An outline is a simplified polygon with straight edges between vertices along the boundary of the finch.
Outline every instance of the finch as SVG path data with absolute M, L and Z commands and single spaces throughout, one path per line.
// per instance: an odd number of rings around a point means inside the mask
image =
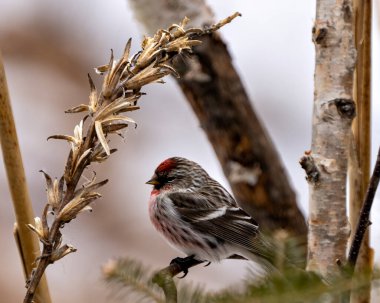
M 206 171 L 197 163 L 181 157 L 172 157 L 162 162 L 156 169 L 151 179 L 145 183 L 153 185 L 149 201 L 149 214 L 152 223 L 159 233 L 161 233 L 171 246 L 186 254 L 189 258 L 193 258 L 199 261 L 212 262 L 218 262 L 227 258 L 240 258 L 254 261 L 266 268 L 270 267 L 270 250 L 261 236 L 257 222 L 243 210 L 239 207 L 235 200 L 221 184 L 210 177 Z

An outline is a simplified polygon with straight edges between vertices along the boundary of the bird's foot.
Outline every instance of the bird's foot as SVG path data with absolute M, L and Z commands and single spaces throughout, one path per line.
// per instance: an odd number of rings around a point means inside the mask
M 206 265 L 203 266 L 206 267 L 210 265 L 211 263 L 211 261 L 208 261 Z
M 195 262 L 198 263 L 202 263 L 202 261 L 200 261 L 196 260 L 194 255 L 191 255 L 184 258 L 178 257 L 177 257 L 172 260 L 171 259 L 170 265 L 174 264 L 178 266 L 181 270 L 183 273 L 184 274 L 180 277 L 177 278 L 181 279 L 187 276 L 188 272 L 189 265 L 190 265 Z

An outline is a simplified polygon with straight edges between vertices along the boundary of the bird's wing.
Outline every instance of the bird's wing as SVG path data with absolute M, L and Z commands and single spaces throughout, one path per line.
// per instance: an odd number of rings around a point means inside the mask
M 216 207 L 209 201 L 208 197 L 198 193 L 177 192 L 167 195 L 172 201 L 175 209 L 182 219 L 192 225 L 194 229 L 206 234 L 212 235 L 228 243 L 234 244 L 257 254 L 261 255 L 261 249 L 257 240 L 259 232 L 257 222 L 240 208 L 227 205 Z

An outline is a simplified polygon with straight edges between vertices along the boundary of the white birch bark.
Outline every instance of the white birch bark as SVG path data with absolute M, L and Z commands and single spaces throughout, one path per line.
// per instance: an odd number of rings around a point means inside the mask
M 312 124 L 313 128 L 311 153 L 307 154 L 302 160 L 307 168 L 305 168 L 308 175 L 310 195 L 309 208 L 308 262 L 307 269 L 318 273 L 327 280 L 339 274 L 340 270 L 337 264 L 337 260 L 344 262 L 346 258 L 347 241 L 349 236 L 350 230 L 347 218 L 346 203 L 346 187 L 348 154 L 351 135 L 351 123 L 355 113 L 355 105 L 353 99 L 353 76 L 356 59 L 356 52 L 354 44 L 353 27 L 352 0 L 317 0 L 316 20 L 313 30 L 313 39 L 316 51 L 314 103 Z

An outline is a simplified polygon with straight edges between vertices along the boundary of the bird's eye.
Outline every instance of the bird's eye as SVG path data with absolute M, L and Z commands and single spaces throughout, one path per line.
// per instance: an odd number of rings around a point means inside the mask
M 176 178 L 172 177 L 167 177 L 166 180 L 167 183 L 170 183 Z

